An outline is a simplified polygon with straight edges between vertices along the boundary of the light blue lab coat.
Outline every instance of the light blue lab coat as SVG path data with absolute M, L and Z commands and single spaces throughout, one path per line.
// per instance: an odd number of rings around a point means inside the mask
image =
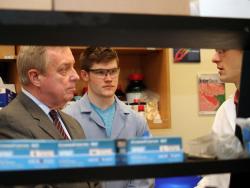
M 113 122 L 112 129 L 111 138 L 114 139 L 141 137 L 144 135 L 148 135 L 149 129 L 146 120 L 138 113 L 131 109 L 116 97 L 115 96 L 116 105 L 116 109 Z M 96 112 L 92 109 L 87 93 L 81 99 L 67 106 L 63 111 L 74 117 L 81 125 L 83 129 L 87 139 L 100 139 L 109 138 L 106 133 L 104 124 L 102 120 Z M 141 180 L 133 180 L 113 181 L 103 182 L 103 188 L 146 188 L 153 187 L 154 181 L 151 179 L 145 179 Z

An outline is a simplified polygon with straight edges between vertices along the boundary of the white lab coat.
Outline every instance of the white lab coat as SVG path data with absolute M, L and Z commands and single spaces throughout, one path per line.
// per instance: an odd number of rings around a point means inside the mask
M 225 134 L 229 135 L 233 135 L 235 134 L 236 116 L 236 110 L 233 98 L 233 96 L 232 96 L 224 102 L 218 110 L 215 117 L 212 129 L 216 134 L 221 135 L 225 135 Z M 212 187 L 223 188 L 227 188 L 229 187 L 230 179 L 230 175 L 231 174 L 228 173 L 224 174 L 219 174 L 205 175 L 198 184 L 195 188 L 204 188 L 207 186 Z

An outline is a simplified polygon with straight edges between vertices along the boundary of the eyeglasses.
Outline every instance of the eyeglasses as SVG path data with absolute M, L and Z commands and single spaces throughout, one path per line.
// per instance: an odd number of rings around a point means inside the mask
M 96 77 L 104 79 L 102 78 L 104 78 L 109 74 L 111 78 L 116 78 L 118 75 L 120 71 L 120 70 L 119 66 L 118 68 L 108 69 L 89 69 L 88 71 L 93 73 Z

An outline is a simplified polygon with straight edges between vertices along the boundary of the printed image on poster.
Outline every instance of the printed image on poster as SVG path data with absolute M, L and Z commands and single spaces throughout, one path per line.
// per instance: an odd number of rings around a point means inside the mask
M 198 87 L 199 107 L 199 114 L 215 114 L 217 110 L 220 106 L 225 100 L 225 84 L 220 81 L 219 76 L 216 72 L 215 74 L 198 74 Z
M 199 63 L 200 61 L 200 49 L 188 48 L 174 48 L 174 62 L 177 63 Z

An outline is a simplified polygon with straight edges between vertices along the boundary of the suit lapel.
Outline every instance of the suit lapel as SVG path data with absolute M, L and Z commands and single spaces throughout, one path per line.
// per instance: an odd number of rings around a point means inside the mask
M 32 113 L 33 117 L 39 119 L 39 121 L 38 125 L 40 128 L 54 139 L 64 139 L 60 134 L 58 130 L 57 130 L 55 126 L 47 116 L 46 114 L 42 115 L 40 113 L 40 115 L 36 113 Z
M 68 115 L 61 111 L 59 111 L 59 113 L 64 124 L 67 130 L 71 137 L 71 139 L 81 139 L 85 138 L 85 135 L 83 130 L 78 122 L 74 119 Z
M 66 117 L 65 114 L 60 111 L 59 112 L 59 113 L 64 124 L 71 138 L 73 139 L 77 137 L 77 129 L 76 131 L 75 126 L 72 126 L 72 122 L 70 122 L 69 118 Z
M 33 119 L 37 121 L 37 125 L 41 128 L 41 131 L 46 132 L 51 138 L 56 139 L 63 139 L 61 135 L 59 133 L 56 128 L 48 117 L 42 109 L 36 104 L 27 96 L 23 93 L 21 92 L 19 95 L 20 100 L 23 105 L 24 105 L 26 109 L 31 115 Z M 36 125 L 32 125 L 30 126 L 34 126 Z

